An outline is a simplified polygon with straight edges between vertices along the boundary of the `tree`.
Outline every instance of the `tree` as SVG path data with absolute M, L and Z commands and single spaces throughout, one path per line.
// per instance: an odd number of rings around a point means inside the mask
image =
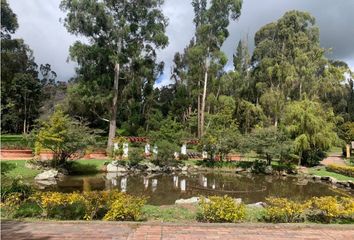
M 308 13 L 294 10 L 286 13 L 277 21 L 264 26 L 255 34 L 255 49 L 252 58 L 252 65 L 255 67 L 252 73 L 256 81 L 258 97 L 263 94 L 264 90 L 271 88 L 271 89 L 281 92 L 285 99 L 302 100 L 305 96 L 315 98 L 319 97 L 323 99 L 335 90 L 342 88 L 341 83 L 344 79 L 343 74 L 345 70 L 342 66 L 334 66 L 325 56 L 326 50 L 320 47 L 319 29 L 315 24 L 315 18 Z
M 306 99 L 301 101 L 295 101 L 287 105 L 285 109 L 285 114 L 283 122 L 286 130 L 294 141 L 294 148 L 299 157 L 299 161 L 298 164 L 309 165 L 316 165 L 325 156 L 323 152 L 327 150 L 332 146 L 338 143 L 338 137 L 335 131 L 337 122 L 340 120 L 336 117 L 331 109 L 325 110 L 321 104 L 321 103 Z
M 214 160 L 215 155 L 219 155 L 222 161 L 225 157 L 225 156 L 238 146 L 240 134 L 236 123 L 233 117 L 233 114 L 235 106 L 235 102 L 232 97 L 224 96 L 220 96 L 218 101 L 218 105 L 219 109 L 217 114 L 211 114 L 207 116 L 207 126 L 204 134 L 199 145 L 200 149 L 207 151 L 210 159 Z
M 65 25 L 69 32 L 77 35 L 81 35 L 89 39 L 89 43 L 76 42 L 70 49 L 70 56 L 77 61 L 80 67 L 78 70 L 79 77 L 79 81 L 90 89 L 89 94 L 85 98 L 92 108 L 91 110 L 95 112 L 95 105 L 99 104 L 104 106 L 109 112 L 109 125 L 108 148 L 112 148 L 112 141 L 115 136 L 116 129 L 117 113 L 120 109 L 118 107 L 119 95 L 123 96 L 124 87 L 133 79 L 139 79 L 139 81 L 153 83 L 156 78 L 156 49 L 165 47 L 168 43 L 168 39 L 165 33 L 167 22 L 161 11 L 162 0 L 154 1 L 123 0 L 119 1 L 107 0 L 102 1 L 80 0 L 63 0 L 61 3 L 61 9 L 68 12 L 65 21 Z M 136 71 L 142 68 L 142 72 Z M 102 116 L 101 119 L 106 120 Z
M 181 83 L 186 84 L 187 94 L 190 100 L 189 105 L 185 106 L 185 116 L 192 117 L 195 108 L 196 109 L 197 123 L 197 135 L 200 139 L 205 129 L 205 114 L 207 106 L 207 95 L 213 87 L 219 88 L 219 81 L 227 61 L 227 57 L 220 49 L 225 40 L 229 36 L 228 27 L 231 20 L 235 20 L 239 18 L 242 4 L 242 0 L 211 1 L 209 7 L 206 0 L 193 0 L 192 3 L 195 15 L 193 20 L 196 28 L 194 37 L 186 48 L 183 54 L 177 53 L 174 60 L 175 65 L 173 71 L 173 79 L 177 79 Z M 217 99 L 220 95 L 219 93 L 214 93 Z
M 18 27 L 17 18 L 8 5 L 7 1 L 1 1 L 1 19 L 2 23 L 1 28 L 1 113 L 2 117 L 1 126 L 2 131 L 16 133 L 22 132 L 26 134 L 34 122 L 39 115 L 43 101 L 46 100 L 41 82 L 38 78 L 38 74 L 37 65 L 34 59 L 32 50 L 26 45 L 22 39 L 12 39 L 10 35 L 15 32 Z
M 47 121 L 43 121 L 40 128 L 34 132 L 35 136 L 35 143 L 37 151 L 41 148 L 50 149 L 54 154 L 52 162 L 54 167 L 65 167 L 66 161 L 75 153 L 81 150 L 84 150 L 90 143 L 94 143 L 94 135 L 92 131 L 84 124 L 77 121 L 64 114 L 63 109 L 57 108 Z
M 1 39 L 9 39 L 11 38 L 10 34 L 14 34 L 18 27 L 19 27 L 16 14 L 14 13 L 7 2 L 7 0 L 1 0 Z
M 267 128 L 257 128 L 253 130 L 250 134 L 248 134 L 243 142 L 241 147 L 244 152 L 248 152 L 253 151 L 257 153 L 261 158 L 266 160 L 268 165 L 271 165 L 271 161 L 275 158 L 283 159 L 284 154 L 288 156 L 291 154 L 288 152 L 291 148 L 291 142 L 287 138 L 285 134 L 280 131 L 275 127 L 269 127 Z

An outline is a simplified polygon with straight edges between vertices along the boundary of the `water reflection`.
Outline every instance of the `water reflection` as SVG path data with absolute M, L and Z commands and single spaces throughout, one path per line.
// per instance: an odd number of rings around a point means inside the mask
M 158 180 L 156 179 L 152 179 L 152 191 L 155 192 L 157 188 L 157 186 Z
M 178 180 L 178 176 L 173 176 L 173 181 L 175 189 L 176 188 L 178 188 L 179 182 Z
M 353 192 L 348 191 L 346 192 L 339 189 L 333 189 L 328 185 L 321 183 L 313 182 L 305 179 L 290 177 L 285 178 L 274 176 L 252 175 L 221 174 L 217 173 L 200 173 L 192 175 L 180 174 L 176 174 L 170 175 L 166 174 L 150 175 L 139 174 L 131 175 L 125 175 L 114 173 L 110 173 L 105 175 L 67 177 L 62 181 L 60 181 L 58 185 L 54 190 L 66 192 L 90 190 L 118 189 L 133 195 L 146 195 L 148 197 L 148 203 L 157 205 L 162 204 L 173 204 L 177 199 L 184 198 L 188 198 L 203 195 L 205 196 L 216 195 L 222 196 L 226 194 L 235 198 L 242 198 L 244 202 L 249 203 L 264 201 L 266 197 L 287 197 L 296 200 L 306 200 L 314 196 L 337 195 L 346 195 L 353 196 Z
M 121 190 L 122 192 L 126 192 L 127 190 L 127 177 L 122 177 L 121 180 Z
M 145 190 L 148 188 L 149 184 L 149 178 L 148 177 L 144 177 L 143 180 L 143 182 Z
M 186 190 L 186 180 L 184 179 L 182 179 L 180 183 L 180 186 L 181 192 L 185 192 Z

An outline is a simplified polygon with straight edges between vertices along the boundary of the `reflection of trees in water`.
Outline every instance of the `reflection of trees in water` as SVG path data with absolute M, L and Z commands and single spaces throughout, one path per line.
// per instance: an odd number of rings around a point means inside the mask
M 308 182 L 307 184 L 299 178 L 264 175 L 247 174 L 243 175 L 231 173 L 227 174 L 223 173 L 199 173 L 194 175 L 174 174 L 172 175 L 164 174 L 145 176 L 141 174 L 137 175 L 119 176 L 108 179 L 104 179 L 102 176 L 94 177 L 74 177 L 58 185 L 58 190 L 67 192 L 87 190 L 89 189 L 94 190 L 113 189 L 124 190 L 128 193 L 137 196 L 149 196 L 148 203 L 153 204 L 172 204 L 178 199 L 204 195 L 204 196 L 217 195 L 221 196 L 226 194 L 235 198 L 242 198 L 245 203 L 252 203 L 260 201 L 264 201 L 266 197 L 274 196 L 277 197 L 286 197 L 295 200 L 305 200 L 313 196 L 334 195 L 341 195 L 341 193 L 336 192 L 327 185 L 319 183 Z M 296 185 L 300 180 L 301 184 Z

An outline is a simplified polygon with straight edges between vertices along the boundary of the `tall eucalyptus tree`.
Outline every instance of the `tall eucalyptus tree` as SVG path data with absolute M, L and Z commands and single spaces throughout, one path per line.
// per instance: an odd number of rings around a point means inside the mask
M 168 43 L 168 38 L 165 34 L 165 30 L 167 25 L 167 20 L 161 10 L 161 6 L 164 0 L 151 0 L 147 1 L 135 0 L 103 0 L 99 1 L 85 0 L 62 0 L 61 5 L 61 9 L 67 13 L 64 23 L 69 32 L 78 35 L 85 37 L 88 41 L 82 42 L 77 41 L 70 49 L 70 54 L 71 58 L 77 61 L 79 65 L 78 73 L 79 81 L 89 89 L 85 97 L 88 103 L 93 105 L 98 104 L 105 107 L 109 113 L 107 118 L 101 118 L 109 121 L 109 132 L 107 148 L 112 148 L 112 141 L 115 136 L 117 124 L 117 113 L 121 94 L 131 77 L 130 73 L 137 62 L 149 65 L 156 63 L 156 49 L 165 47 Z M 144 71 L 141 77 L 144 79 L 151 77 L 152 71 Z

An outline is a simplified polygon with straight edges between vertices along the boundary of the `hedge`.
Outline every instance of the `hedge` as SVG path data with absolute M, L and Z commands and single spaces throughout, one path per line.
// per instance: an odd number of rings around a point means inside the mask
M 333 172 L 347 176 L 352 177 L 354 177 L 354 167 L 348 166 L 344 166 L 331 164 L 331 165 L 326 166 L 326 170 L 332 172 Z

